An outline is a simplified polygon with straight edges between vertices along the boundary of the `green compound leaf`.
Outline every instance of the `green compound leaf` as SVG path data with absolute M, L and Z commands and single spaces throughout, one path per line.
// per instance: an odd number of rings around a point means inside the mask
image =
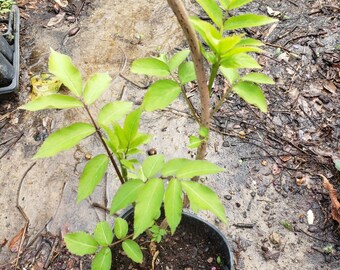
M 114 227 L 114 231 L 115 235 L 118 239 L 122 239 L 122 238 L 126 237 L 126 236 L 128 232 L 128 225 L 127 221 L 121 218 L 116 218 L 115 220 Z
M 177 52 L 171 59 L 169 63 L 169 67 L 171 72 L 178 68 L 180 64 L 182 64 L 187 57 L 189 56 L 190 52 L 190 50 L 183 50 L 178 52 Z
M 169 176 L 177 176 L 177 178 L 191 178 L 197 176 L 213 174 L 224 171 L 222 170 L 224 169 L 210 162 L 203 160 L 192 160 L 181 158 L 177 158 L 169 161 L 164 165 L 162 171 L 162 175 L 166 177 Z
M 112 260 L 112 256 L 111 249 L 108 247 L 103 247 L 96 255 L 93 260 L 91 265 L 91 269 L 94 270 L 110 270 L 111 268 Z
M 164 185 L 162 179 L 150 179 L 144 186 L 141 190 L 136 200 L 135 210 L 134 217 L 134 239 L 142 233 L 148 228 L 154 224 L 155 219 L 159 218 L 160 214 L 160 209 L 163 198 L 164 192 Z
M 187 194 L 190 202 L 190 206 L 196 214 L 199 210 L 208 210 L 216 215 L 219 219 L 225 223 L 227 223 L 227 221 L 224 208 L 216 193 L 206 186 L 196 182 L 190 181 L 181 181 L 181 185 Z
M 162 61 L 155 58 L 140 58 L 142 59 L 138 59 L 133 62 L 131 68 L 131 72 L 139 74 L 143 74 L 145 75 L 162 77 L 170 75 L 170 71 L 168 65 Z
M 137 197 L 141 190 L 144 185 L 143 181 L 137 179 L 133 179 L 128 181 L 119 187 L 112 201 L 111 206 L 110 213 L 111 215 L 117 212 L 117 211 L 126 207 L 136 200 Z
M 112 243 L 113 239 L 113 234 L 112 230 L 110 226 L 106 221 L 103 221 L 99 223 L 98 222 L 94 231 L 94 237 L 97 242 L 102 246 L 108 246 Z
M 165 215 L 168 223 L 170 227 L 172 235 L 174 233 L 181 220 L 182 214 L 182 209 L 183 205 L 182 200 L 182 189 L 180 181 L 176 179 L 172 179 L 169 183 L 167 189 L 165 193 L 164 203 Z
M 231 2 L 228 9 L 230 10 L 246 5 L 248 3 L 254 1 L 252 0 L 233 0 L 229 1 Z
M 249 55 L 245 53 L 241 53 L 226 57 L 221 59 L 221 66 L 227 68 L 249 68 L 260 69 L 262 68 L 257 62 L 254 58 Z
M 169 105 L 178 97 L 181 92 L 181 89 L 179 85 L 175 82 L 171 80 L 159 80 L 150 86 L 147 92 L 144 97 L 143 103 L 142 105 L 146 111 L 153 111 L 159 109 L 163 109 L 167 107 Z
M 48 66 L 49 72 L 56 76 L 72 93 L 78 97 L 82 96 L 82 78 L 79 70 L 74 66 L 70 57 L 66 55 L 57 52 L 52 49 L 50 54 Z
M 50 157 L 55 155 L 62 151 L 69 149 L 76 145 L 83 139 L 89 136 L 95 132 L 95 128 L 91 125 L 86 123 L 76 123 L 67 127 L 59 129 L 59 130 L 51 134 L 45 141 L 42 145 L 39 150 L 33 158 L 35 159 L 39 158 Z
M 187 83 L 191 81 L 196 80 L 196 75 L 195 70 L 194 63 L 190 61 L 191 62 L 185 62 L 180 65 L 178 70 L 178 74 L 181 84 L 181 85 L 185 85 Z
M 223 26 L 223 17 L 222 11 L 218 5 L 215 0 L 197 0 L 197 1 L 199 4 L 208 15 L 213 22 L 219 27 L 217 28 L 222 28 Z
M 143 261 L 143 254 L 140 247 L 139 246 L 136 242 L 130 239 L 126 239 L 122 244 L 122 247 L 127 256 L 132 260 L 137 263 L 142 263 Z
M 67 248 L 71 253 L 82 256 L 82 255 L 91 254 L 95 253 L 99 245 L 95 239 L 90 235 L 84 232 L 73 232 L 75 233 L 70 233 L 66 235 L 65 235 L 64 239 Z
M 97 100 L 100 96 L 110 85 L 112 81 L 111 77 L 108 74 L 104 73 L 98 73 L 93 75 L 88 79 L 84 91 L 84 100 L 85 104 L 90 105 Z
M 266 113 L 267 111 L 267 105 L 265 97 L 260 87 L 250 82 L 239 82 L 233 89 L 233 91 L 248 103 L 257 107 L 263 112 Z
M 228 81 L 231 85 L 235 84 L 235 83 L 239 78 L 240 77 L 238 71 L 238 69 L 228 68 L 222 67 L 221 65 L 220 70 L 223 75 Z
M 244 14 L 242 15 L 234 16 L 230 18 L 225 22 L 224 26 L 224 30 L 233 30 L 237 29 L 244 28 L 259 26 L 272 23 L 278 21 L 277 19 L 273 19 L 269 17 L 263 15 L 249 14 Z
M 105 105 L 100 111 L 98 117 L 98 124 L 102 127 L 107 127 L 111 125 L 112 123 L 117 121 L 123 118 L 127 113 L 131 111 L 133 103 L 131 102 L 119 101 L 115 101 Z
M 83 105 L 80 101 L 73 97 L 65 95 L 57 94 L 53 94 L 51 95 L 38 97 L 37 99 L 31 101 L 24 105 L 20 107 L 20 109 L 24 109 L 30 111 L 37 111 L 47 109 L 65 109 L 72 108 L 83 107 Z
M 164 164 L 164 156 L 160 154 L 156 155 L 153 155 L 146 158 L 143 163 L 142 166 L 141 170 L 143 175 L 146 178 L 144 179 L 149 179 L 155 176 L 156 176 L 157 172 L 158 174 L 162 168 Z
M 86 198 L 93 193 L 93 192 L 95 188 L 100 182 L 104 175 L 107 169 L 109 161 L 109 157 L 104 154 L 100 154 L 93 158 L 89 161 L 88 162 L 85 167 L 80 178 L 78 189 L 77 201 L 78 203 Z
M 253 82 L 259 84 L 275 84 L 275 83 L 272 78 L 262 73 L 260 73 L 252 72 L 242 77 L 242 80 L 245 81 Z

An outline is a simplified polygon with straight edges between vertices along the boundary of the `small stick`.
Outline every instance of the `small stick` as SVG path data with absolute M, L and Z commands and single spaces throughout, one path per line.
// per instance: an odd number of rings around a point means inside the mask
M 23 135 L 25 133 L 21 133 L 17 138 L 4 152 L 0 157 L 1 160 L 9 151 L 10 151 L 11 147 L 15 145 L 20 139 Z
M 237 224 L 234 224 L 232 225 L 238 228 L 242 228 L 251 229 L 257 224 L 255 223 L 235 223 Z
M 131 84 L 138 88 L 142 89 L 146 89 L 149 87 L 147 86 L 141 86 L 132 81 L 126 77 L 121 73 L 119 73 L 119 76 L 130 83 Z
M 156 260 L 159 253 L 159 251 L 157 250 L 154 255 L 152 259 L 152 270 L 156 269 L 155 268 L 155 260 Z

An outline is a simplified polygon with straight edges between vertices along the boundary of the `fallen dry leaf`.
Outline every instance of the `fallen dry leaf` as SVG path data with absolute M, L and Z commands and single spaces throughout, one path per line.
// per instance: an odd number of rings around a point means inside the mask
M 273 175 L 277 175 L 281 173 L 281 170 L 277 164 L 278 163 L 275 163 L 272 168 L 272 173 Z
M 9 244 L 9 248 L 11 252 L 15 253 L 18 252 L 20 244 L 20 241 L 23 236 L 25 229 L 26 228 L 22 228 L 11 240 Z
M 320 174 L 318 175 L 323 178 L 323 185 L 325 189 L 329 192 L 329 195 L 331 200 L 332 208 L 331 213 L 333 220 L 337 221 L 340 225 L 340 203 L 338 200 L 337 196 L 337 192 L 336 190 L 326 177 Z

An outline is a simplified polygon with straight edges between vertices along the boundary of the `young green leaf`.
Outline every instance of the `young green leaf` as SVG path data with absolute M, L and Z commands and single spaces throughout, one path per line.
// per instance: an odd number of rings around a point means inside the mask
M 254 58 L 249 55 L 245 53 L 240 53 L 238 54 L 237 54 L 227 57 L 221 59 L 221 66 L 227 68 L 251 68 L 258 69 L 262 68 L 257 62 Z
M 236 84 L 235 83 L 239 78 L 240 77 L 237 69 L 231 68 L 226 68 L 221 66 L 220 69 L 220 70 L 223 75 L 228 81 L 230 85 Z
M 182 202 L 182 189 L 180 181 L 176 179 L 172 179 L 169 183 L 167 189 L 165 193 L 164 203 L 165 215 L 170 228 L 172 234 L 174 233 L 181 220 L 183 203 Z
M 114 101 L 114 102 L 106 104 L 100 111 L 98 117 L 98 123 L 101 127 L 110 126 L 110 124 L 123 118 L 132 108 L 132 102 L 118 101 Z
M 97 223 L 96 227 L 94 231 L 94 237 L 97 242 L 102 246 L 108 246 L 112 243 L 113 239 L 113 234 L 112 230 L 110 226 L 106 221 L 102 221 L 102 222 Z
M 261 53 L 263 52 L 263 50 L 257 47 L 246 46 L 240 47 L 237 46 L 237 47 L 230 50 L 221 56 L 221 58 L 232 57 L 230 56 L 236 55 L 242 53 L 252 52 Z
M 189 135 L 189 142 L 190 142 L 188 146 L 188 148 L 194 149 L 192 148 L 197 148 L 201 145 L 202 141 L 201 139 L 195 136 L 191 135 L 190 137 Z
M 128 143 L 128 147 L 138 133 L 138 132 L 141 114 L 142 114 L 142 109 L 140 108 L 138 108 L 127 115 L 124 122 L 124 126 L 123 128 L 125 137 Z
M 275 84 L 275 83 L 272 78 L 262 73 L 260 73 L 252 72 L 242 77 L 242 80 L 245 81 L 253 82 L 259 84 Z
M 219 219 L 225 223 L 227 223 L 227 221 L 224 208 L 216 193 L 206 186 L 196 182 L 190 181 L 181 181 L 181 185 L 187 194 L 190 202 L 190 206 L 194 212 L 198 212 L 198 210 L 208 210 L 215 214 Z
M 234 16 L 228 19 L 224 24 L 224 30 L 233 30 L 237 29 L 244 28 L 259 26 L 276 22 L 277 20 L 278 19 L 273 19 L 269 17 L 263 15 L 249 14 L 241 14 L 243 15 Z
M 218 52 L 218 45 L 222 37 L 221 33 L 212 25 L 209 23 L 199 19 L 200 18 L 194 17 L 190 17 L 190 21 L 195 29 L 206 43 L 207 43 L 210 48 L 210 49 L 216 53 Z
M 111 268 L 112 260 L 112 256 L 111 249 L 108 247 L 103 247 L 96 255 L 93 260 L 91 265 L 91 269 L 94 270 L 110 270 Z
M 181 158 L 177 158 L 169 161 L 164 165 L 162 171 L 162 175 L 166 177 L 169 176 L 176 176 L 179 178 L 191 178 L 196 176 L 213 174 L 224 171 L 222 168 L 214 164 L 204 160 L 192 160 Z
M 80 101 L 73 97 L 59 94 L 53 94 L 51 95 L 38 97 L 37 99 L 31 101 L 24 105 L 18 108 L 23 109 L 30 111 L 37 111 L 47 109 L 65 109 L 72 108 L 83 107 L 83 105 Z
M 256 39 L 250 38 L 245 38 L 241 40 L 237 45 L 238 46 L 264 46 L 265 44 L 260 41 Z
M 141 58 L 143 59 L 138 59 L 133 62 L 131 68 L 131 72 L 139 74 L 142 74 L 152 76 L 162 77 L 170 75 L 170 71 L 168 65 L 162 61 L 155 58 Z
M 144 185 L 139 194 L 136 200 L 135 210 L 134 215 L 134 238 L 138 237 L 142 233 L 148 228 L 153 225 L 155 219 L 159 218 L 160 214 L 160 209 L 163 198 L 164 192 L 164 185 L 162 179 L 151 179 Z
M 115 220 L 114 227 L 114 231 L 115 235 L 118 239 L 122 239 L 122 238 L 126 237 L 126 236 L 128 232 L 128 225 L 127 221 L 121 218 L 116 218 Z
M 228 9 L 230 10 L 246 5 L 248 3 L 254 1 L 252 0 L 231 0 L 231 2 Z
M 125 134 L 123 129 L 118 123 L 114 123 L 113 126 L 114 133 L 117 138 L 118 138 L 118 142 L 117 149 L 118 149 L 124 152 L 128 149 L 129 142 L 128 142 Z
M 126 207 L 136 200 L 137 197 L 141 190 L 144 185 L 143 181 L 137 179 L 133 179 L 128 181 L 119 187 L 112 201 L 111 206 L 110 213 L 111 215 L 117 212 L 117 211 Z
M 66 235 L 65 235 L 64 239 L 67 248 L 71 253 L 82 256 L 82 255 L 91 254 L 95 253 L 99 245 L 95 239 L 90 235 L 84 232 L 73 232 L 75 233 L 70 233 Z
M 100 182 L 104 175 L 106 171 L 108 166 L 109 160 L 108 156 L 104 154 L 100 154 L 93 158 L 89 161 L 88 162 L 85 167 L 80 178 L 78 189 L 77 201 L 78 203 L 86 198 L 93 193 L 93 192 L 95 188 Z
M 87 82 L 84 91 L 84 96 L 83 94 L 85 104 L 90 105 L 97 100 L 100 96 L 110 85 L 112 81 L 111 77 L 108 74 L 104 73 L 98 73 L 93 75 L 87 80 Z
M 169 63 L 169 67 L 171 72 L 178 68 L 181 63 L 189 56 L 190 52 L 191 51 L 186 49 L 178 52 L 172 57 Z
M 145 144 L 149 142 L 152 136 L 148 134 L 138 133 L 137 134 L 134 138 L 130 143 L 129 147 L 131 148 L 135 148 L 143 144 Z
M 138 263 L 142 263 L 143 261 L 143 254 L 138 244 L 134 241 L 130 239 L 126 239 L 122 244 L 122 247 L 127 256 L 135 262 Z
M 267 105 L 265 97 L 261 89 L 261 88 L 254 84 L 249 82 L 239 82 L 233 89 L 233 91 L 248 103 L 257 107 L 263 112 L 267 112 Z
M 219 41 L 218 46 L 218 51 L 220 55 L 224 54 L 228 51 L 233 48 L 240 42 L 243 35 L 232 35 L 234 36 L 229 36 L 224 38 Z
M 210 18 L 217 26 L 218 28 L 222 28 L 223 26 L 223 22 L 222 11 L 218 5 L 215 1 L 216 0 L 197 0 L 197 1 Z
M 191 62 L 185 62 L 180 65 L 178 70 L 178 74 L 181 84 L 181 85 L 185 85 L 187 83 L 191 81 L 196 80 L 196 75 L 194 66 L 193 62 L 189 61 Z
M 159 80 L 151 85 L 148 90 L 144 97 L 143 103 L 142 105 L 146 111 L 153 111 L 159 109 L 163 109 L 169 105 L 178 97 L 181 92 L 181 89 L 179 85 L 175 82 L 171 80 Z
M 222 6 L 226 11 L 229 10 L 229 6 L 232 1 L 233 0 L 219 0 L 219 1 Z
M 83 139 L 89 136 L 95 132 L 95 128 L 91 125 L 86 123 L 76 123 L 66 127 L 62 128 L 57 131 L 53 133 L 47 138 L 33 158 L 35 159 L 39 158 L 50 157 L 55 155 L 62 151 L 69 149 L 76 145 Z
M 82 95 L 82 78 L 79 70 L 74 66 L 70 57 L 57 52 L 52 49 L 50 54 L 48 66 L 49 72 L 56 76 L 72 93 L 78 97 Z
M 188 162 L 186 162 L 186 166 L 178 170 L 176 174 L 178 178 L 191 178 L 197 176 L 213 174 L 224 171 L 222 170 L 224 169 L 214 164 L 204 160 L 188 160 Z
M 199 130 L 199 135 L 203 137 L 203 138 L 207 138 L 209 134 L 209 129 L 205 127 L 201 126 Z
M 149 156 L 144 160 L 144 161 L 141 168 L 143 174 L 146 179 L 149 179 L 155 176 L 156 176 L 157 173 L 159 173 L 164 164 L 164 156 L 160 154 L 155 155 Z

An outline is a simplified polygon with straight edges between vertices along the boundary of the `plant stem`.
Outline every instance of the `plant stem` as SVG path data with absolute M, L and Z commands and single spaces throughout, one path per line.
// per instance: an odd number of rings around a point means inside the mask
M 133 237 L 133 234 L 131 234 L 127 236 L 109 245 L 109 247 L 112 247 L 124 241 L 125 240 Z
M 100 140 L 104 147 L 114 168 L 119 179 L 122 185 L 123 183 L 124 185 L 125 181 L 114 159 L 112 154 L 107 145 L 103 137 L 97 124 L 94 120 L 90 111 L 89 110 L 88 106 L 85 104 L 83 104 L 86 111 L 89 116 L 92 123 L 96 130 L 97 135 L 99 136 Z
M 200 49 L 199 42 L 194 29 L 190 23 L 188 14 L 181 0 L 166 0 L 173 11 L 179 23 L 188 42 L 191 51 L 197 79 L 198 87 L 200 95 L 201 109 L 201 118 L 200 124 L 202 127 L 209 128 L 210 118 L 210 111 L 209 113 L 210 103 L 209 91 L 208 89 L 206 76 L 204 68 L 203 59 Z M 204 159 L 206 152 L 207 147 L 207 143 L 203 142 L 198 149 L 196 159 Z
M 210 75 L 208 87 L 209 93 L 211 96 L 212 86 L 213 84 L 217 74 L 219 67 L 218 61 L 217 63 L 213 64 L 212 67 L 211 73 Z
M 232 89 L 231 85 L 225 92 L 213 110 L 212 108 L 210 114 L 211 119 L 215 114 L 221 107 L 224 101 L 227 97 L 231 91 Z

